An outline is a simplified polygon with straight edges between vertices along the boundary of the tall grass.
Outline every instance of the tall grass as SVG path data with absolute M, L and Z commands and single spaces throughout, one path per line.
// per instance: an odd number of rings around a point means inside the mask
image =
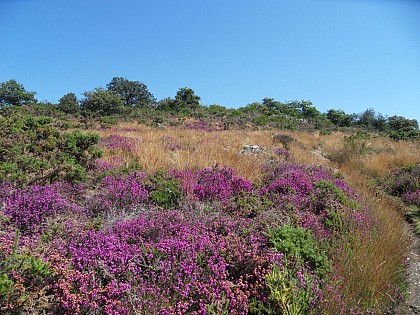
M 405 267 L 404 262 L 408 254 L 410 246 L 410 239 L 404 227 L 404 218 L 398 210 L 402 205 L 382 193 L 379 193 L 374 185 L 370 184 L 368 179 L 351 169 L 347 169 L 343 167 L 341 171 L 345 172 L 347 183 L 357 190 L 366 205 L 370 208 L 372 218 L 378 223 L 367 231 L 356 227 L 348 234 L 343 236 L 341 241 L 342 247 L 341 255 L 336 256 L 335 261 L 337 272 L 342 278 L 342 283 L 338 284 L 337 290 L 332 292 L 340 292 L 344 304 L 356 306 L 362 304 L 373 309 L 378 305 L 390 305 L 396 302 L 391 295 L 392 291 L 398 288 L 401 294 L 404 288 Z M 328 314 L 340 314 L 340 305 L 327 302 L 325 306 Z

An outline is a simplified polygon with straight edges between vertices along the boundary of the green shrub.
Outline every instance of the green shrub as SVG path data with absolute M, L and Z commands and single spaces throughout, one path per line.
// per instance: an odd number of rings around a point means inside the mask
M 97 146 L 100 136 L 93 134 L 86 134 L 76 131 L 69 133 L 62 132 L 53 118 L 41 116 L 13 116 L 8 118 L 0 118 L 0 181 L 8 180 L 21 184 L 28 184 L 36 182 L 50 182 L 59 180 L 78 181 L 85 179 L 87 169 L 93 165 L 95 159 L 100 157 L 101 153 Z
M 160 206 L 165 209 L 177 208 L 181 194 L 179 189 L 180 183 L 176 180 L 170 176 L 161 171 L 159 171 L 149 176 L 146 185 L 150 191 L 149 196 L 152 202 Z
M 286 224 L 268 232 L 269 239 L 272 245 L 277 251 L 282 253 L 289 259 L 294 258 L 298 263 L 302 264 L 309 263 L 312 271 L 322 278 L 326 277 L 327 273 L 331 270 L 331 266 L 325 252 L 320 247 L 310 231 L 300 227 L 296 227 Z

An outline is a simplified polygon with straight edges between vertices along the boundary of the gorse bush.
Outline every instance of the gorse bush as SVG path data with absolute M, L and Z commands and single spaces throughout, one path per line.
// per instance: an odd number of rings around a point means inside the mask
M 92 134 L 84 134 L 77 131 L 69 133 L 64 133 L 55 126 L 55 122 L 51 117 L 17 116 L 7 118 L 0 118 L 0 180 L 13 181 L 20 184 L 51 182 L 64 179 L 71 181 L 80 181 L 86 178 L 86 171 L 102 153 L 96 147 L 99 141 L 99 136 Z

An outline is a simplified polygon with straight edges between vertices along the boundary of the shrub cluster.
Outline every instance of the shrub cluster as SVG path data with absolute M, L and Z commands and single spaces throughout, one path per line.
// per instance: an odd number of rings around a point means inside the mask
M 14 181 L 19 184 L 44 183 L 56 181 L 63 178 L 68 181 L 80 181 L 86 178 L 87 170 L 102 153 L 96 147 L 100 138 L 94 134 L 86 134 L 76 131 L 65 133 L 58 128 L 55 120 L 49 117 L 39 116 L 14 116 L 7 118 L 0 118 L 0 180 Z

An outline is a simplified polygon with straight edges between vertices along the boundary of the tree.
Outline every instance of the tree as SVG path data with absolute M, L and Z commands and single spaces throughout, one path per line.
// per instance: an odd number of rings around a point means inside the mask
M 75 94 L 73 93 L 67 93 L 61 98 L 60 98 L 58 106 L 59 106 L 60 110 L 61 110 L 67 114 L 76 114 L 80 109 L 80 105 Z
M 158 110 L 167 111 L 173 111 L 178 113 L 181 109 L 179 106 L 181 104 L 174 99 L 168 97 L 161 100 L 157 103 L 157 108 Z
M 326 116 L 329 121 L 330 121 L 334 124 L 341 127 L 347 127 L 351 125 L 353 118 L 349 115 L 348 115 L 342 110 L 329 109 Z
M 375 109 L 370 108 L 358 115 L 358 122 L 360 125 L 364 125 L 368 130 L 370 130 L 374 127 L 376 118 L 376 114 L 374 110 Z
M 0 88 L 0 108 L 4 106 L 20 106 L 26 104 L 31 104 L 36 102 L 35 97 L 36 93 L 27 91 L 23 86 L 23 85 L 14 80 L 9 80 L 9 81 L 1 83 Z
M 199 105 L 200 97 L 194 94 L 196 93 L 190 88 L 186 87 L 184 88 L 180 88 L 177 93 L 175 97 L 175 100 L 179 103 L 180 107 L 180 108 L 184 108 L 188 110 L 194 110 L 198 108 L 200 104 Z
M 95 113 L 102 116 L 112 115 L 121 113 L 124 106 L 124 103 L 120 95 L 116 94 L 111 91 L 107 91 L 101 88 L 98 88 L 93 91 L 89 91 L 84 93 L 85 98 L 81 101 L 81 108 L 86 111 L 90 112 Z
M 108 85 L 107 83 L 107 90 L 115 93 L 121 96 L 123 100 L 125 105 L 131 107 L 151 107 L 156 105 L 156 100 L 152 94 L 148 90 L 146 85 L 140 82 L 136 81 L 130 81 L 124 78 L 120 77 L 114 77 Z
M 420 136 L 419 127 L 418 123 L 416 119 L 407 119 L 401 116 L 393 116 L 388 118 L 389 136 L 395 140 L 399 140 L 418 139 Z

